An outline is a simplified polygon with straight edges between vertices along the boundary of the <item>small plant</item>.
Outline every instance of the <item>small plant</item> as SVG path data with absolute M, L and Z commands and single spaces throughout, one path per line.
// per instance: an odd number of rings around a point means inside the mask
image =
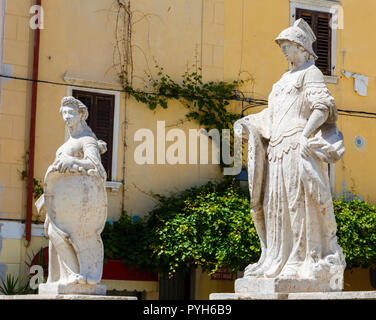
M 37 265 L 41 266 L 43 270 L 43 277 L 40 281 L 44 283 L 47 281 L 48 273 L 48 247 L 44 248 L 42 246 L 36 255 L 33 250 L 31 256 L 27 254 L 28 261 L 25 262 L 27 267 L 27 270 L 31 270 L 31 266 Z M 28 289 L 30 294 L 36 294 L 38 293 L 38 289 L 32 289 L 30 286 L 30 282 L 31 278 L 36 274 L 32 274 L 30 272 L 27 279 L 28 285 L 29 283 Z
M 34 199 L 38 199 L 43 193 L 43 183 L 40 181 L 34 178 L 33 179 L 33 195 Z M 28 162 L 29 152 L 26 152 L 26 153 L 22 158 L 25 164 L 26 169 L 19 171 L 21 180 L 23 181 L 27 181 L 28 179 L 28 168 L 27 170 Z
M 0 289 L 0 293 L 4 295 L 21 295 L 29 293 L 29 291 L 28 282 L 27 284 L 23 286 L 19 283 L 19 279 L 16 277 L 12 275 L 8 274 L 5 280 L 1 279 Z
M 33 197 L 34 199 L 38 199 L 43 193 L 43 187 L 42 182 L 41 182 L 35 178 L 33 178 Z M 23 181 L 27 181 L 28 177 L 28 172 L 25 170 L 24 170 L 20 172 L 22 182 Z

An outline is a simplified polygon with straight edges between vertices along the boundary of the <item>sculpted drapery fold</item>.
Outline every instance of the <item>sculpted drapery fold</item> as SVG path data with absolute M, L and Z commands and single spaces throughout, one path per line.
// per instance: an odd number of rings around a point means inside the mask
M 69 139 L 57 150 L 55 160 L 47 170 L 44 181 L 44 194 L 36 203 L 38 210 L 46 210 L 45 233 L 49 240 L 49 270 L 47 283 L 39 285 L 39 293 L 64 293 L 105 294 L 105 286 L 99 284 L 101 279 L 103 266 L 103 245 L 100 235 L 104 227 L 107 215 L 107 195 L 104 185 L 106 174 L 101 162 L 101 153 L 106 152 L 106 144 L 97 138 L 85 121 L 88 116 L 87 108 L 78 100 L 72 97 L 64 97 L 62 101 L 60 112 L 69 132 Z
M 320 282 L 320 288 L 325 291 L 342 289 L 345 264 L 343 253 L 337 242 L 336 233 L 336 222 L 334 216 L 328 169 L 330 163 L 338 161 L 344 155 L 344 146 L 343 137 L 336 127 L 337 111 L 334 100 L 326 86 L 323 75 L 308 57 L 312 53 L 301 45 L 286 41 L 280 44 L 287 58 L 294 60 L 296 67 L 284 74 L 278 82 L 274 84 L 268 99 L 268 107 L 259 113 L 247 116 L 237 121 L 234 125 L 235 134 L 241 136 L 243 132 L 248 139 L 248 172 L 251 201 L 251 214 L 260 239 L 262 252 L 260 259 L 257 263 L 249 265 L 245 270 L 244 278 L 272 278 L 307 279 Z

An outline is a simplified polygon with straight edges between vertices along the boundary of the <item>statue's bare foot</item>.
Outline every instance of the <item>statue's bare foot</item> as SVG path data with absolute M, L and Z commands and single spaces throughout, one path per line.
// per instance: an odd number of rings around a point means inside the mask
M 282 278 L 295 278 L 297 275 L 297 268 L 296 266 L 286 265 L 282 270 L 279 276 L 277 277 Z
M 82 284 L 86 284 L 87 282 L 86 277 L 85 277 L 81 275 L 79 275 L 78 278 L 78 283 Z
M 244 272 L 244 276 L 251 276 L 248 274 L 250 274 L 257 270 L 261 266 L 265 259 L 265 256 L 264 252 L 267 251 L 263 249 L 262 252 L 261 256 L 258 262 L 253 264 L 249 264 L 245 269 Z
M 251 270 L 247 270 L 247 267 L 244 273 L 244 277 L 259 277 L 264 275 L 264 271 L 262 267 L 258 267 L 258 268 Z
M 79 279 L 80 275 L 76 274 L 71 274 L 71 276 L 70 274 L 66 283 L 69 285 L 71 284 L 75 284 L 79 283 Z
M 255 264 L 251 264 L 246 267 L 244 271 L 244 276 L 246 276 L 255 270 L 260 264 L 261 263 L 253 263 Z

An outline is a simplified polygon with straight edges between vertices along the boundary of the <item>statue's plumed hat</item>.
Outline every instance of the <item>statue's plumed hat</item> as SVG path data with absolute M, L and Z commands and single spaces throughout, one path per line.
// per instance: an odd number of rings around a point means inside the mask
M 308 24 L 304 19 L 300 18 L 300 19 L 296 20 L 292 26 L 282 31 L 275 40 L 280 46 L 281 41 L 286 40 L 293 42 L 301 46 L 311 55 L 316 59 L 319 57 L 315 53 L 312 48 L 312 43 L 316 41 L 316 37 L 310 26 Z

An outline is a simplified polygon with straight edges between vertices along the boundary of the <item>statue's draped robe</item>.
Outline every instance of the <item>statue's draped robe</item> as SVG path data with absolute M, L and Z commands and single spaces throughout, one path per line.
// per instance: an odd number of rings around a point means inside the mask
M 94 137 L 86 136 L 74 140 L 75 147 L 71 148 L 68 141 L 57 150 L 55 161 L 63 157 L 68 156 L 91 161 L 93 168 L 74 173 L 61 173 L 55 170 L 53 164 L 49 167 L 45 175 L 44 188 L 45 193 L 36 203 L 39 210 L 44 206 L 46 210 L 45 232 L 49 239 L 49 273 L 47 282 L 63 284 L 76 283 L 83 283 L 88 279 L 92 284 L 101 282 L 103 263 L 103 245 L 100 235 L 104 227 L 107 215 L 107 197 L 104 185 L 106 178 L 106 173 L 101 163 L 98 142 Z
M 269 106 L 260 113 L 242 118 L 235 123 L 234 129 L 237 134 L 243 130 L 250 135 L 248 165 L 251 200 L 251 207 L 261 206 L 263 214 L 255 223 L 263 245 L 262 261 L 257 266 L 257 276 L 274 277 L 285 275 L 297 278 L 323 278 L 330 274 L 334 282 L 333 286 L 341 286 L 345 260 L 341 249 L 337 243 L 336 232 L 336 224 L 334 216 L 328 171 L 329 163 L 333 163 L 342 157 L 344 151 L 343 136 L 336 128 L 337 111 L 332 98 L 326 86 L 321 72 L 312 64 L 305 69 L 294 73 L 288 72 L 275 84 L 269 98 Z M 299 142 L 303 130 L 314 109 L 321 109 L 329 114 L 326 121 L 313 136 L 308 139 L 313 155 L 305 159 L 300 154 Z M 265 230 L 262 236 L 259 230 Z M 261 229 L 260 224 L 264 224 Z

